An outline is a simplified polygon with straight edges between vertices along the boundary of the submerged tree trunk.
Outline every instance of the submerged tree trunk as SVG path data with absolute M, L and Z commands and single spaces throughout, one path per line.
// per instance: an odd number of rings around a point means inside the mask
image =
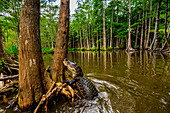
M 105 23 L 105 5 L 106 5 L 104 0 L 103 11 L 103 40 L 104 50 L 106 50 L 106 36 Z
M 53 80 L 57 82 L 58 81 L 63 81 L 65 79 L 65 75 L 64 74 L 65 68 L 63 64 L 63 59 L 67 57 L 68 50 L 68 46 L 69 30 L 69 6 L 70 0 L 63 0 L 61 1 L 60 10 L 60 15 L 59 19 L 57 35 L 56 42 L 57 42 L 55 48 L 53 63 L 52 70 L 52 76 Z
M 158 41 L 158 30 L 159 30 L 160 3 L 161 4 L 161 1 L 158 2 L 158 7 L 157 7 L 157 16 L 156 16 L 155 33 L 154 33 L 154 38 L 150 46 L 151 51 L 153 49 L 153 43 L 155 45 L 155 48 L 154 49 L 157 47 L 157 41 Z M 155 43 L 155 44 L 154 43 Z
M 145 45 L 145 49 L 148 49 L 149 40 L 150 34 L 151 21 L 151 17 L 152 9 L 152 0 L 150 0 L 150 13 L 149 22 L 148 33 L 146 43 Z
M 131 45 L 131 0 L 129 0 L 129 30 L 128 37 L 129 35 L 128 40 L 128 45 L 126 49 L 128 51 L 133 51 L 134 50 Z
M 2 33 L 1 22 L 0 25 L 0 62 L 2 58 L 7 62 L 10 63 L 14 63 L 14 61 L 9 58 L 6 54 L 4 48 L 3 40 L 2 37 L 3 39 Z
M 40 34 L 40 8 L 40 1 L 38 0 L 24 0 L 23 2 L 22 0 L 21 17 L 20 26 L 21 32 L 20 30 L 21 38 L 20 36 L 19 56 L 19 89 L 18 102 L 19 106 L 23 111 L 28 110 L 34 109 L 35 107 L 35 103 L 39 102 L 40 99 L 43 93 L 42 80 L 41 76 L 43 75 L 44 71 L 44 66 L 43 62 L 41 49 Z

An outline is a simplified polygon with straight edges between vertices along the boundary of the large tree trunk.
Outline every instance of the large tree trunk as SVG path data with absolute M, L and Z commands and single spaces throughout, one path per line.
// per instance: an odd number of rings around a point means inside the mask
M 7 62 L 10 63 L 14 63 L 14 61 L 9 58 L 6 54 L 4 48 L 3 39 L 2 39 L 3 37 L 2 33 L 1 22 L 0 25 L 0 62 L 2 58 Z
M 159 30 L 160 3 L 161 4 L 161 1 L 158 2 L 158 7 L 157 7 L 157 16 L 156 16 L 155 33 L 154 33 L 154 38 L 150 46 L 151 51 L 153 49 L 153 43 L 155 45 L 155 48 L 154 49 L 157 47 L 157 41 L 158 41 L 158 30 Z M 155 43 L 155 44 L 154 43 Z
M 103 40 L 104 50 L 106 50 L 106 36 L 105 23 L 105 5 L 106 5 L 104 0 L 103 11 Z
M 68 50 L 68 46 L 69 30 L 69 6 L 70 0 L 61 0 L 60 7 L 60 15 L 59 19 L 57 35 L 56 42 L 57 42 L 55 48 L 53 63 L 52 70 L 52 77 L 55 82 L 59 81 L 63 81 L 65 78 L 64 71 L 65 73 L 65 68 L 63 64 L 63 59 L 67 57 Z
M 44 71 L 44 65 L 42 57 L 41 47 L 40 36 L 40 20 L 39 22 L 40 16 L 40 1 L 38 0 L 25 0 L 23 1 L 22 2 L 21 14 L 20 29 L 21 29 L 20 33 L 21 35 L 20 39 L 19 54 L 19 88 L 18 103 L 20 108 L 24 111 L 29 109 L 34 109 L 35 105 L 35 103 L 39 102 L 40 99 L 43 93 L 42 80 L 41 76 L 43 75 Z
M 150 13 L 149 22 L 148 33 L 146 43 L 145 45 L 145 49 L 148 49 L 149 40 L 150 34 L 151 21 L 151 17 L 152 9 L 152 0 L 150 0 Z
M 126 49 L 128 51 L 133 51 L 134 50 L 131 45 L 131 0 L 129 0 L 129 31 L 128 36 L 129 34 L 128 41 L 128 45 Z

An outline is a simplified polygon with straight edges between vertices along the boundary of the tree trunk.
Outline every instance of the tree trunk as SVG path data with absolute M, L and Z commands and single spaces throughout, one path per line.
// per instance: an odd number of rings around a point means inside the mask
M 103 11 L 103 40 L 104 50 L 106 50 L 106 36 L 105 23 L 105 5 L 106 5 L 104 0 Z
M 93 30 L 93 23 L 92 21 L 92 26 L 91 30 L 92 34 L 92 46 L 94 49 L 95 45 L 95 42 Z
M 96 42 L 97 46 L 97 49 L 99 49 L 99 44 L 98 39 L 99 41 L 99 37 L 98 33 L 99 35 L 98 30 L 98 26 L 97 28 L 97 44 Z
M 3 40 L 2 39 L 3 37 L 2 33 L 1 22 L 0 25 L 0 62 L 3 57 L 5 61 L 9 63 L 14 63 L 14 61 L 9 58 L 6 54 L 4 48 Z
M 137 26 L 136 35 L 135 44 L 135 48 L 137 48 L 138 37 L 139 27 L 139 23 Z M 140 18 L 140 13 L 139 11 L 139 16 L 138 21 Z
M 133 51 L 134 50 L 131 45 L 131 0 L 129 0 L 129 31 L 128 36 L 129 34 L 128 41 L 128 45 L 126 49 L 128 51 Z
M 80 31 L 80 48 L 84 47 L 83 46 L 82 40 L 81 29 Z
M 157 46 L 158 35 L 159 25 L 159 21 L 160 11 L 160 7 L 161 1 L 158 2 L 157 13 L 156 20 L 155 29 L 154 38 L 150 46 L 151 51 L 153 49 L 153 45 L 155 42 L 155 46 L 154 50 Z
M 89 39 L 88 35 L 87 24 L 86 26 L 86 37 L 87 45 L 87 49 L 89 49 Z
M 144 23 L 144 19 L 143 21 L 144 17 L 144 7 L 143 8 L 143 16 L 141 29 L 141 35 L 140 46 L 140 50 L 144 49 L 143 48 L 143 35 Z M 144 6 L 144 1 L 143 0 L 143 4 Z
M 145 19 L 146 17 L 145 22 L 145 32 L 144 43 L 144 47 L 146 47 L 146 43 L 147 31 L 147 1 L 146 1 L 145 14 Z
M 118 37 L 116 37 L 116 45 L 117 49 L 119 46 L 118 41 Z M 118 14 L 118 9 L 119 11 L 118 7 L 117 5 L 117 25 L 119 21 Z
M 151 17 L 152 9 L 152 0 L 150 0 L 150 14 L 149 21 L 148 34 L 146 42 L 145 49 L 148 49 L 149 40 L 150 34 L 151 21 Z
M 40 12 L 40 1 L 38 0 L 24 0 L 23 2 L 22 0 L 21 17 L 20 26 L 21 32 L 20 30 L 21 38 L 20 36 L 19 56 L 19 93 L 18 102 L 19 106 L 23 111 L 27 110 L 34 109 L 35 105 L 41 98 L 43 93 L 43 89 L 42 85 L 41 76 L 43 75 L 44 71 L 44 65 L 42 57 L 41 45 L 40 38 Z
M 62 0 L 60 3 L 60 13 L 58 27 L 56 42 L 57 42 L 55 48 L 53 63 L 52 70 L 52 77 L 55 82 L 60 81 L 66 80 L 65 79 L 65 74 L 64 76 L 65 68 L 63 64 L 63 59 L 67 57 L 68 50 L 68 46 L 69 30 L 69 8 L 70 0 Z
M 112 5 L 111 3 L 112 11 L 111 22 L 111 26 L 110 31 L 111 29 L 111 33 L 110 36 L 111 34 L 110 39 L 110 47 L 113 47 L 113 35 L 112 31 L 113 31 L 112 27 L 113 19 L 113 0 L 112 1 Z
M 54 38 L 53 33 L 52 20 L 53 19 L 51 13 L 51 9 L 50 11 L 50 22 L 51 34 L 51 38 L 52 50 L 54 49 L 54 45 L 53 40 Z
M 168 41 L 167 32 L 167 19 L 168 7 L 168 0 L 166 2 L 166 9 L 165 22 L 164 34 L 165 38 L 165 42 L 167 43 L 169 51 L 170 51 L 170 45 Z M 162 48 L 163 49 L 165 46 Z

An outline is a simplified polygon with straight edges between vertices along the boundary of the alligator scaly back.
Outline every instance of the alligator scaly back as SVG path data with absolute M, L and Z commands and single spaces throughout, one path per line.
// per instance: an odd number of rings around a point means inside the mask
M 81 95 L 82 96 L 87 99 L 92 99 L 96 96 L 98 95 L 98 91 L 92 82 L 87 78 L 83 76 L 84 77 L 80 77 L 80 78 L 76 83 L 76 85 Z

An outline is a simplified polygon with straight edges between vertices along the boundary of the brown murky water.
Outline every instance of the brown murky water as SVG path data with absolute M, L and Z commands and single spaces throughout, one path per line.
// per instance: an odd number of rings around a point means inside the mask
M 68 59 L 76 63 L 81 66 L 85 76 L 91 80 L 95 85 L 100 92 L 98 97 L 90 101 L 86 100 L 82 100 L 73 104 L 69 103 L 61 103 L 61 105 L 56 106 L 52 108 L 49 112 L 58 113 L 63 112 L 70 113 L 74 112 L 75 113 L 166 113 L 170 112 L 170 60 L 167 56 L 157 53 L 150 53 L 146 51 L 137 52 L 128 54 L 124 51 L 116 51 L 112 52 L 69 52 Z M 52 64 L 53 55 L 45 55 L 44 58 L 46 66 Z M 0 112 L 5 112 L 1 108 Z

